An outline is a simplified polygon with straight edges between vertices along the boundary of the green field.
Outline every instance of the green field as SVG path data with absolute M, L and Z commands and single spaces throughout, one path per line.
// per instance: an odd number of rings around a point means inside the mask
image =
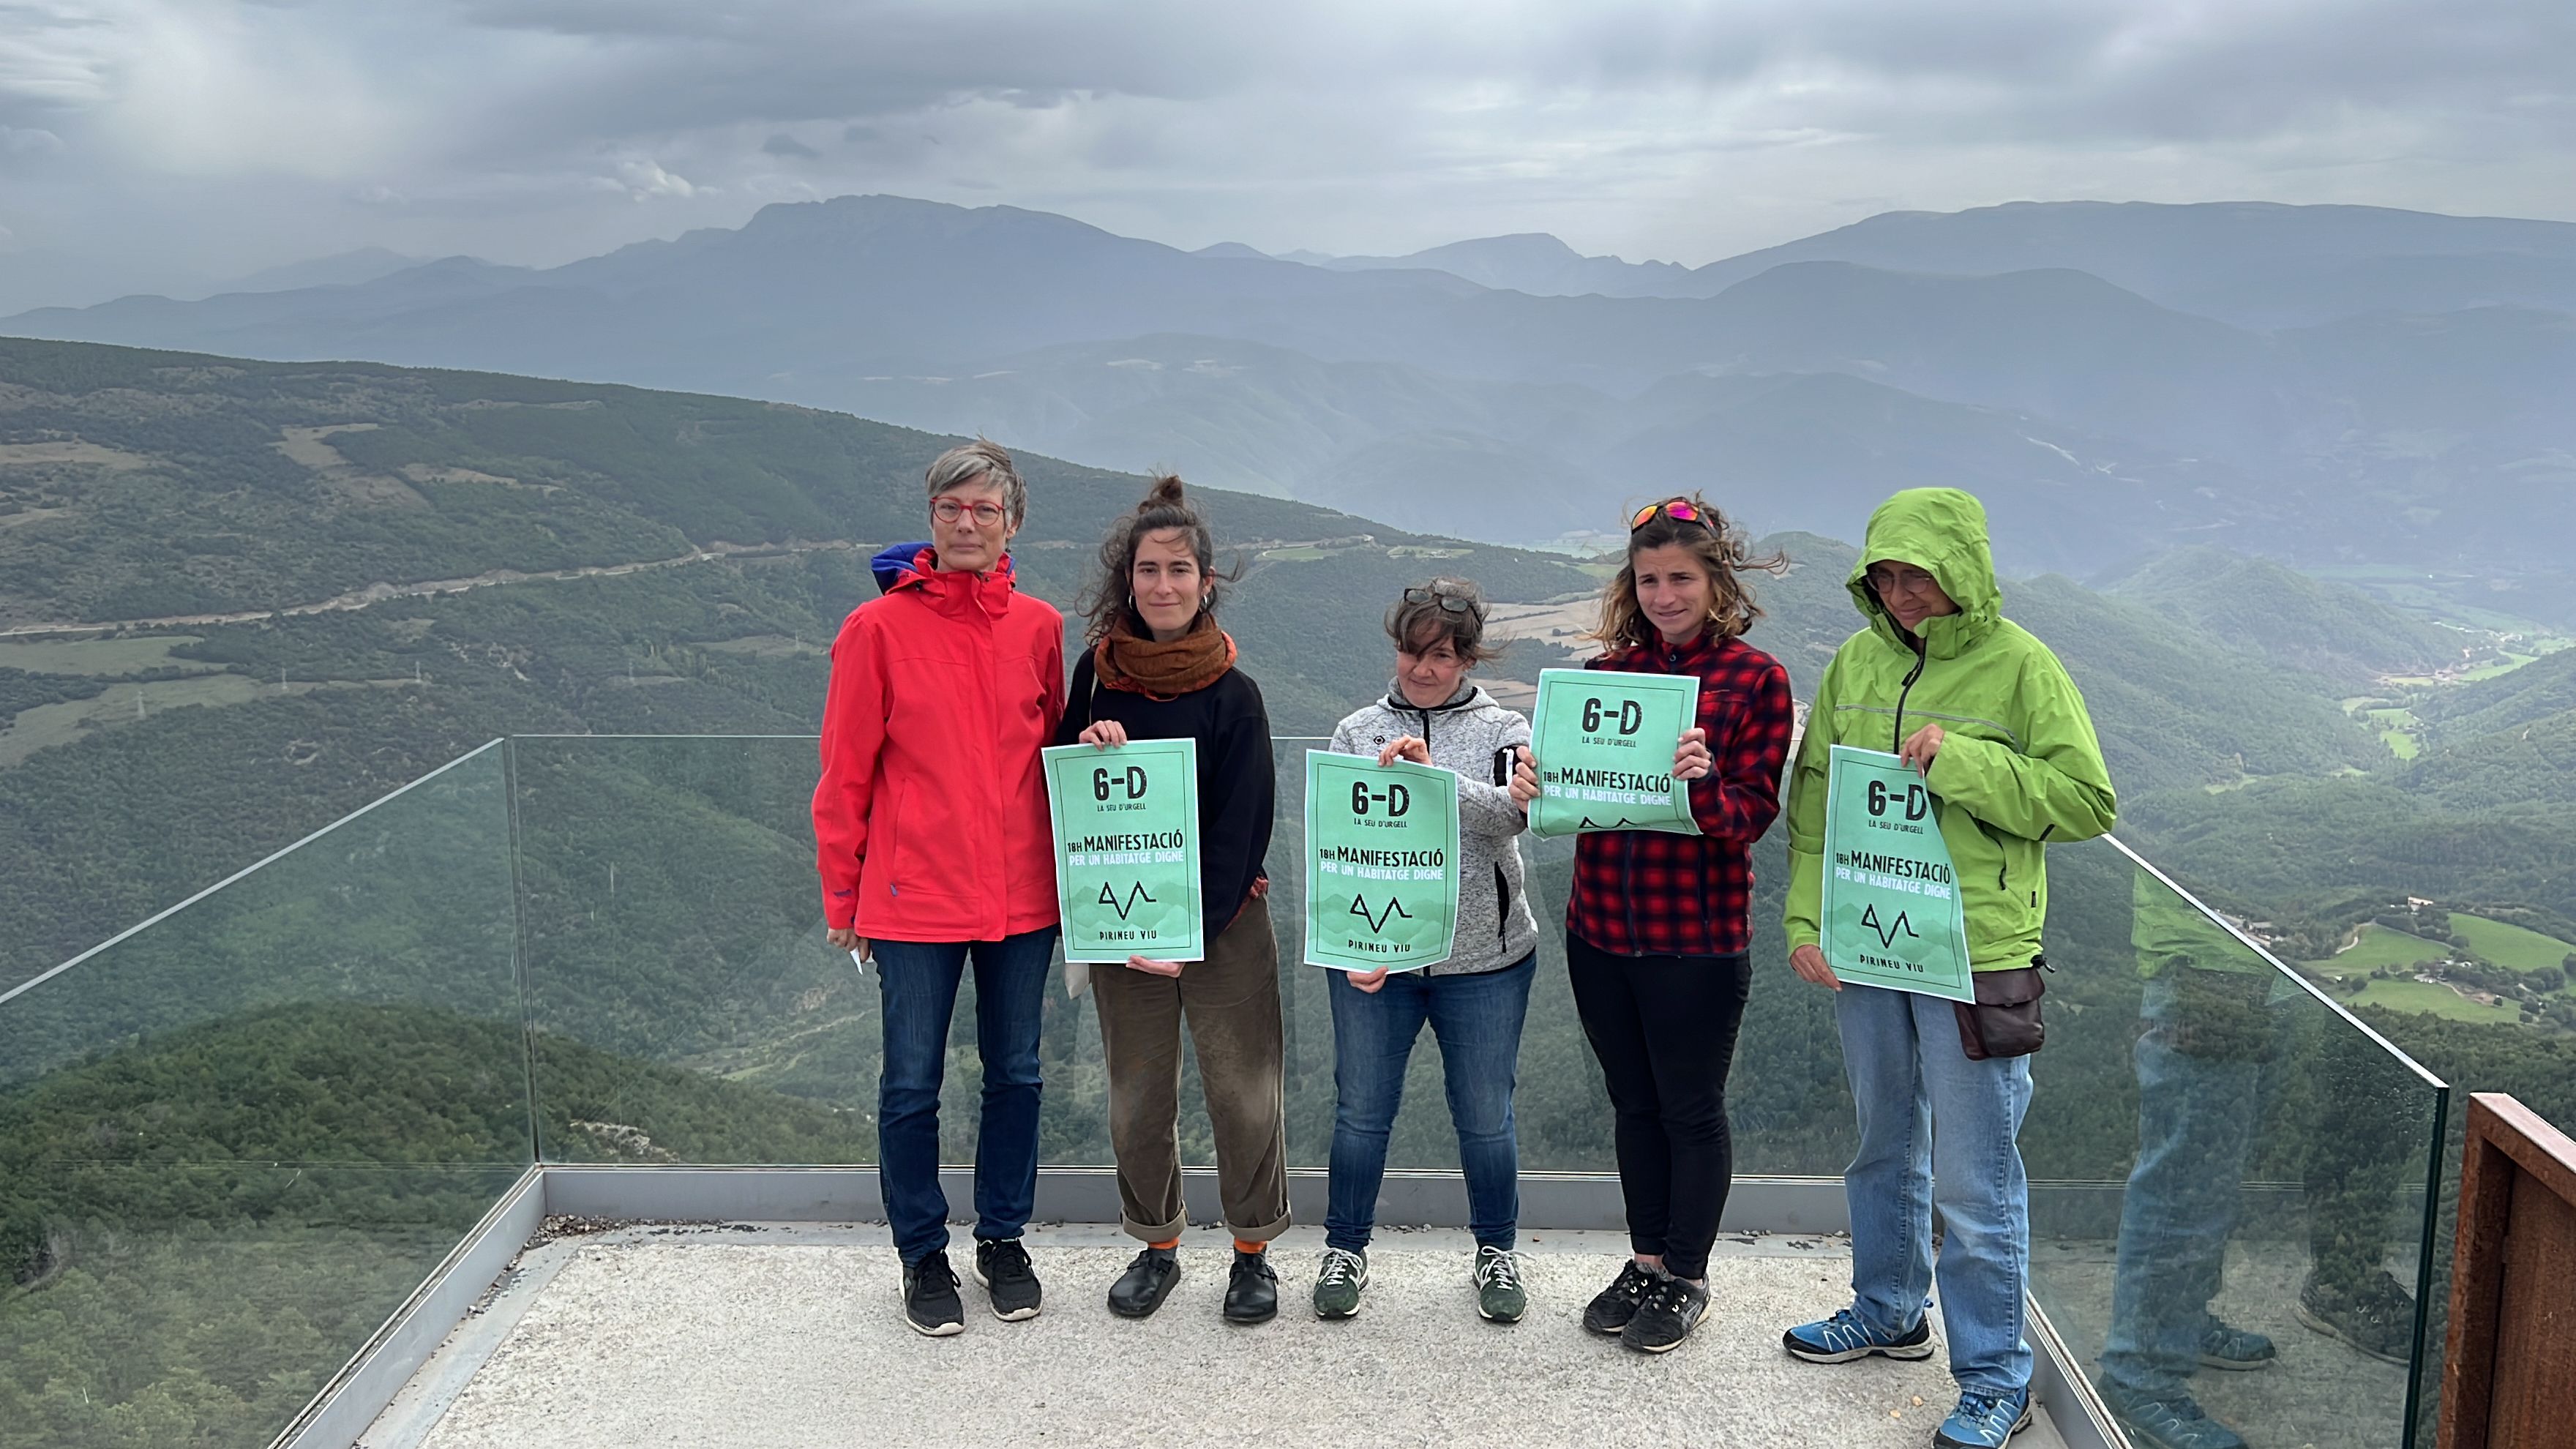
M 2410 967 L 2419 961 L 2442 958 L 2448 954 L 2448 946 L 2374 924 L 2362 926 L 2357 944 L 2327 960 L 2307 964 L 2322 975 L 2348 977 L 2384 967 Z
M 2519 1009 L 2510 1005 L 2486 1006 L 2472 1002 L 2447 986 L 2408 979 L 2372 981 L 2359 995 L 2347 999 L 2348 1004 L 2381 1006 L 2393 1010 L 2428 1014 L 2458 1021 L 2509 1025 L 2519 1020 Z
M 222 666 L 171 658 L 172 649 L 202 642 L 198 635 L 159 636 L 16 642 L 0 642 L 0 667 L 50 674 L 118 676 L 165 668 L 175 668 L 211 673 Z
M 2422 726 L 2411 710 L 2401 707 L 2389 708 L 2374 708 L 2367 711 L 2367 717 L 2377 729 L 2380 738 L 2399 760 L 2413 760 L 2421 753 L 2418 732 Z
M 2450 916 L 2454 930 L 2469 941 L 2471 950 L 2482 958 L 2520 972 L 2560 966 L 2576 949 L 2576 945 L 2511 924 L 2455 912 Z

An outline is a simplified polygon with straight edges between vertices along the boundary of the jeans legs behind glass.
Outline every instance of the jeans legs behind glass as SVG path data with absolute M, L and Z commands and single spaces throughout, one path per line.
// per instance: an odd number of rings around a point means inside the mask
M 948 1245 L 948 1202 L 939 1182 L 940 1146 L 939 1109 L 950 1023 L 963 974 L 971 955 L 976 982 L 977 1033 L 984 1077 L 975 1164 L 976 1237 L 1002 1240 L 1021 1236 L 1032 1208 L 1037 1165 L 1041 1085 L 1039 1046 L 1044 987 L 1058 931 L 1051 927 L 992 942 L 952 943 L 873 942 L 882 996 L 883 1048 L 879 1090 L 879 1176 L 888 1219 L 900 1258 L 909 1264 Z
M 1845 1178 L 1852 1230 L 1855 1309 L 1874 1329 L 1892 1335 L 1912 1329 L 1935 1279 L 1931 1213 L 1937 1202 L 1946 1228 L 1936 1270 L 1952 1374 L 1964 1391 L 2001 1396 L 2024 1388 L 2031 1380 L 2033 1354 L 2023 1337 L 2030 1248 L 2027 1181 L 2016 1138 L 2032 1094 L 2028 1057 L 1970 1061 L 1962 1050 L 1950 1001 L 1848 983 L 1836 994 L 1840 1040 L 1855 1104 L 1860 1145 Z
M 1326 1242 L 1334 1247 L 1361 1252 L 1369 1241 L 1412 1046 L 1427 1021 L 1437 1042 L 1470 1205 L 1470 1229 L 1479 1245 L 1513 1248 L 1517 1214 L 1517 1150 L 1512 1108 L 1519 1047 L 1536 966 L 1535 954 L 1512 966 L 1482 973 L 1430 976 L 1418 972 L 1390 974 L 1376 993 L 1361 992 L 1339 971 L 1327 973 L 1335 1040 L 1336 1115 L 1331 1150 Z
M 2176 994 L 2170 973 L 2147 982 L 2141 1012 L 2148 1026 L 2134 1047 L 2139 1091 L 2139 1153 L 2123 1197 L 2110 1325 L 2101 1368 L 2106 1379 L 2146 1399 L 2172 1396 L 2197 1370 L 2209 1304 L 2220 1288 L 2227 1242 L 2240 1217 L 2246 1166 L 2267 1098 L 2269 1053 L 2211 1055 L 2189 1049 L 2188 1023 L 2177 1020 Z M 2251 978 L 2259 989 L 2269 978 Z

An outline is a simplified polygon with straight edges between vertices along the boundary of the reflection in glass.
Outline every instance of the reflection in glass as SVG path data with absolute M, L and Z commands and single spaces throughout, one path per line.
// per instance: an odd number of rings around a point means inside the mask
M 0 1003 L 0 1432 L 0 1449 L 150 1444 L 264 1446 L 518 1178 L 531 1159 L 524 1035 L 514 974 L 508 821 L 502 750 L 494 746 L 459 762 Z

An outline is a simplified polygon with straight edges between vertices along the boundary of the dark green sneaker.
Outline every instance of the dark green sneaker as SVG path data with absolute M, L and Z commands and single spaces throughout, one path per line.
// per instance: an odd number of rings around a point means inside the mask
M 2301 1288 L 2296 1313 L 2301 1322 L 2311 1329 L 2337 1339 L 2370 1356 L 2392 1364 L 2404 1365 L 2410 1361 L 2414 1341 L 2415 1299 L 2385 1271 L 2377 1271 L 2356 1290 L 2346 1291 L 2327 1286 L 2312 1271 Z
M 1480 1245 L 1475 1256 L 1472 1269 L 1480 1316 L 1489 1321 L 1507 1324 L 1517 1322 L 1525 1314 L 1527 1303 L 1526 1292 L 1520 1277 L 1516 1255 L 1512 1250 Z
M 1356 1316 L 1368 1279 L 1368 1267 L 1365 1253 L 1327 1247 L 1323 1253 L 1313 1293 L 1315 1314 L 1321 1319 L 1340 1319 Z

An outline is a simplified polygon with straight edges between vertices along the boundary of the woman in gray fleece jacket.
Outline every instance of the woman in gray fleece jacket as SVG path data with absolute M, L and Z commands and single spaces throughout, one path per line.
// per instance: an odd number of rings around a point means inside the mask
M 1335 1033 L 1337 1106 L 1330 1160 L 1327 1241 L 1313 1297 L 1318 1316 L 1337 1319 L 1357 1313 L 1367 1280 L 1367 1250 L 1410 1051 L 1427 1020 L 1441 1048 L 1449 1108 L 1458 1136 L 1477 1250 L 1470 1269 L 1481 1315 L 1493 1321 L 1517 1322 L 1526 1307 L 1515 1248 L 1517 1156 L 1512 1107 L 1518 1049 L 1536 963 L 1537 925 L 1527 897 L 1516 838 L 1527 822 L 1508 790 L 1516 749 L 1531 740 L 1530 722 L 1466 679 L 1469 670 L 1493 656 L 1483 641 L 1486 607 L 1472 582 L 1443 578 L 1407 590 L 1385 619 L 1397 660 L 1389 694 L 1339 722 L 1331 749 L 1448 768 L 1460 777 L 1460 895 L 1454 953 L 1448 960 L 1412 972 L 1327 973 Z

